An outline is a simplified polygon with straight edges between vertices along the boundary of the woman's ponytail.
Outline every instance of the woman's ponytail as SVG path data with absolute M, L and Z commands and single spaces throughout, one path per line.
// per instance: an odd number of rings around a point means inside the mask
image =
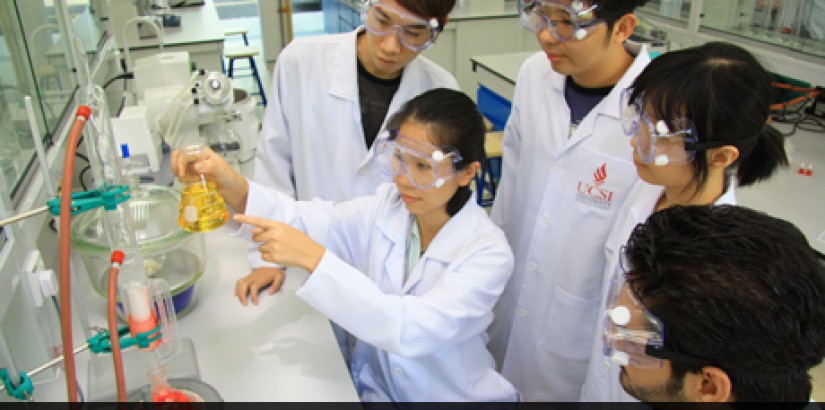
M 736 173 L 737 179 L 737 185 L 741 187 L 748 186 L 760 181 L 768 179 L 780 166 L 788 166 L 789 162 L 784 145 L 784 136 L 775 128 L 766 122 L 756 137 L 756 141 L 750 152 L 740 152 L 741 161 L 738 165 Z

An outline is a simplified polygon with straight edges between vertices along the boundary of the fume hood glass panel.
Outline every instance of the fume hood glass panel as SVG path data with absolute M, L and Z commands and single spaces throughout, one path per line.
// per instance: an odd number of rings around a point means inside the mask
M 34 163 L 34 143 L 23 100 L 26 95 L 31 97 L 39 132 L 38 138 L 49 148 L 51 137 L 67 113 L 67 108 L 71 105 L 74 91 L 77 87 L 77 76 L 73 61 L 90 65 L 94 62 L 96 51 L 105 34 L 99 27 L 95 12 L 89 0 L 65 0 L 65 5 L 76 43 L 70 48 L 62 35 L 61 22 L 57 8 L 64 0 L 0 0 L 0 177 L 11 192 L 12 201 L 17 203 L 26 177 Z M 68 50 L 79 47 L 86 52 L 76 59 L 72 59 Z
M 825 56 L 825 0 L 716 0 L 703 2 L 701 26 L 729 33 L 815 55 Z
M 640 9 L 652 14 L 670 19 L 681 21 L 687 24 L 690 14 L 691 4 L 691 0 L 650 0 Z M 714 2 L 720 0 L 713 0 Z
M 22 39 L 20 22 L 21 16 L 17 12 L 16 2 L 9 0 L 0 0 L 0 7 L 0 87 L 0 177 L 4 185 L 15 192 L 18 187 L 18 182 L 33 158 L 33 150 L 34 142 L 30 133 L 23 99 L 25 95 L 30 95 L 39 114 L 36 116 L 43 130 L 46 130 L 41 101 L 36 90 L 33 67 L 28 50 L 30 46 Z

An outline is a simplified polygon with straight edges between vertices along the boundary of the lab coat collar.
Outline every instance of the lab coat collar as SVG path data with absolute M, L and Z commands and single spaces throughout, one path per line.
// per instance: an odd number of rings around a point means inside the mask
M 344 34 L 345 38 L 330 55 L 326 69 L 330 74 L 331 81 L 329 90 L 330 94 L 353 102 L 358 103 L 357 62 L 357 35 L 365 30 L 362 26 L 351 32 Z
M 737 203 L 735 193 L 735 189 L 736 185 L 735 181 L 735 177 L 731 177 L 731 180 L 725 192 L 720 196 L 715 203 L 717 205 L 736 205 Z
M 400 289 L 405 293 L 411 289 L 422 279 L 423 269 L 428 260 L 434 260 L 447 264 L 453 260 L 468 233 L 467 228 L 474 226 L 478 223 L 479 213 L 484 212 L 471 197 L 462 209 L 447 221 L 438 233 L 422 256 L 419 262 L 410 274 L 407 281 L 403 284 L 403 267 L 397 263 L 403 259 L 406 249 L 406 242 L 409 213 L 401 200 L 396 189 L 393 200 L 385 218 L 379 218 L 376 223 L 377 227 L 388 240 L 392 242 L 392 246 L 389 252 L 390 257 L 386 258 L 384 267 L 387 272 L 398 272 L 392 275 L 390 279 L 395 289 Z
M 479 212 L 485 212 L 474 200 L 475 196 L 471 196 L 460 210 L 448 220 L 435 237 L 425 253 L 426 257 L 448 263 L 456 256 L 459 247 L 463 246 L 464 238 L 471 232 L 469 228 L 478 225 Z
M 625 73 L 614 86 L 608 95 L 603 98 L 583 120 L 577 129 L 570 143 L 574 143 L 584 137 L 592 134 L 596 119 L 600 115 L 605 115 L 618 120 L 620 115 L 619 107 L 621 94 L 623 90 L 631 85 L 633 81 L 642 71 L 646 65 L 651 61 L 646 46 L 633 42 L 627 41 L 625 47 L 630 53 L 636 56 L 632 64 Z M 560 76 L 553 84 L 563 93 L 564 87 L 565 76 Z
M 478 225 L 478 212 L 485 212 L 477 204 L 472 196 L 461 210 L 450 218 L 437 234 L 404 284 L 402 289 L 403 293 L 407 293 L 417 285 L 423 278 L 424 268 L 429 263 L 438 262 L 447 266 L 457 255 L 460 247 L 464 245 L 464 240 L 471 232 L 466 228 Z
M 640 186 L 634 188 L 640 190 L 638 195 L 629 197 L 636 198 L 630 208 L 630 212 L 634 221 L 634 225 L 645 221 L 655 210 L 656 203 L 664 192 L 664 187 L 659 185 L 653 185 L 639 179 L 636 183 Z M 735 184 L 732 180 L 725 191 L 714 203 L 716 205 L 736 205 L 735 188 Z
M 376 226 L 385 238 L 391 243 L 384 260 L 383 271 L 389 273 L 388 278 L 392 288 L 400 293 L 404 285 L 404 271 L 406 267 L 400 261 L 405 261 L 407 227 L 409 219 L 409 213 L 400 197 L 398 190 L 393 186 L 389 194 L 390 198 L 386 214 L 376 220 Z M 382 191 L 382 187 L 378 187 L 378 192 Z
M 640 179 L 636 183 L 640 192 L 635 198 L 637 198 L 630 207 L 630 214 L 632 215 L 633 221 L 632 226 L 645 221 L 655 210 L 656 204 L 664 191 L 664 187 L 660 185 L 652 185 Z M 629 198 L 634 198 L 633 195 L 628 195 Z

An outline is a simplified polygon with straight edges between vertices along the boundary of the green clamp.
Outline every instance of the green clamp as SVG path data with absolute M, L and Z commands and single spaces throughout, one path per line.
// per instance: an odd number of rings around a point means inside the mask
M 87 340 L 90 350 L 95 353 L 111 353 L 111 342 L 110 335 L 108 330 L 101 330 L 95 335 Z M 128 347 L 123 345 L 124 336 L 130 332 L 128 326 L 121 326 L 118 330 L 118 335 L 121 342 L 121 349 Z
M 2 381 L 6 391 L 12 397 L 19 400 L 28 400 L 33 394 L 33 385 L 31 380 L 26 373 L 20 371 L 19 375 L 21 379 L 21 383 L 15 387 L 12 383 L 8 371 L 4 368 L 0 368 L 0 378 Z
M 136 345 L 140 348 L 148 348 L 154 342 L 158 340 L 162 337 L 161 328 L 159 324 L 157 327 L 147 332 L 135 334 L 135 337 L 127 337 L 129 330 L 128 326 L 121 326 L 118 330 L 121 351 Z M 111 353 L 112 346 L 109 333 L 106 329 L 87 340 L 90 350 L 95 353 Z
M 108 211 L 115 210 L 117 205 L 130 199 L 129 188 L 125 185 L 112 185 L 105 188 L 100 188 L 88 191 L 72 193 L 71 198 L 71 209 L 70 213 L 72 216 L 102 206 Z M 60 202 L 62 198 L 58 197 L 47 201 L 50 212 L 55 216 L 59 216 L 61 207 Z
M 142 333 L 135 334 L 133 341 L 140 348 L 149 348 L 151 344 L 158 340 L 162 337 L 161 326 L 160 324 L 153 329 L 149 331 Z

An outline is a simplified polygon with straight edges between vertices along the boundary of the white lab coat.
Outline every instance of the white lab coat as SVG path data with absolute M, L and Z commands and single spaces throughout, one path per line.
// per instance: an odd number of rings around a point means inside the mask
M 599 319 L 595 325 L 594 338 L 588 370 L 581 394 L 580 401 L 591 402 L 634 402 L 638 401 L 624 391 L 619 381 L 620 366 L 612 364 L 609 358 L 604 355 L 602 340 L 602 328 L 609 281 L 619 268 L 620 250 L 629 238 L 631 233 L 636 226 L 646 220 L 653 212 L 657 203 L 663 192 L 663 187 L 649 184 L 639 179 L 628 195 L 627 200 L 620 211 L 615 223 L 608 236 L 604 250 L 607 263 L 602 279 L 602 293 L 598 317 Z M 730 184 L 725 193 L 716 200 L 715 205 L 729 204 L 736 205 L 734 184 Z
M 265 186 L 273 187 L 299 200 L 318 198 L 334 201 L 346 200 L 359 196 L 372 194 L 380 183 L 390 182 L 392 178 L 381 173 L 372 159 L 372 150 L 367 149 L 362 127 L 358 85 L 356 39 L 363 26 L 352 32 L 311 37 L 293 40 L 279 55 L 273 76 L 270 99 L 264 115 L 262 130 L 255 157 L 255 173 L 253 180 Z M 399 110 L 404 103 L 427 90 L 440 87 L 458 89 L 454 76 L 420 54 L 404 68 L 399 86 L 388 109 L 388 117 Z M 252 248 L 249 255 L 250 265 L 254 268 L 264 264 Z
M 484 210 L 471 200 L 442 227 L 407 279 L 403 282 L 409 214 L 394 184 L 380 185 L 375 195 L 338 203 L 316 200 L 298 203 L 282 193 L 251 182 L 247 213 L 285 222 L 305 232 L 328 248 L 314 272 L 297 292 L 298 296 L 357 338 L 349 367 L 359 395 L 365 401 L 515 401 L 519 396 L 510 383 L 496 371 L 494 359 L 486 347 L 486 329 L 492 320 L 492 310 L 512 271 L 512 253 L 501 230 L 494 225 Z
M 620 94 L 650 61 L 646 49 L 635 44 L 627 45 L 637 57 L 613 89 L 581 122 L 570 137 L 570 112 L 564 96 L 565 77 L 555 72 L 542 51 L 527 59 L 522 66 L 516 84 L 512 112 L 504 131 L 502 175 L 492 212 L 493 220 L 502 227 L 514 251 L 515 261 L 514 274 L 496 308 L 496 318 L 490 329 L 490 347 L 504 374 L 528 401 L 577 401 L 587 368 L 601 289 L 601 277 L 604 267 L 603 245 L 608 232 L 637 175 L 633 165 L 628 137 L 623 133 L 619 117 Z

